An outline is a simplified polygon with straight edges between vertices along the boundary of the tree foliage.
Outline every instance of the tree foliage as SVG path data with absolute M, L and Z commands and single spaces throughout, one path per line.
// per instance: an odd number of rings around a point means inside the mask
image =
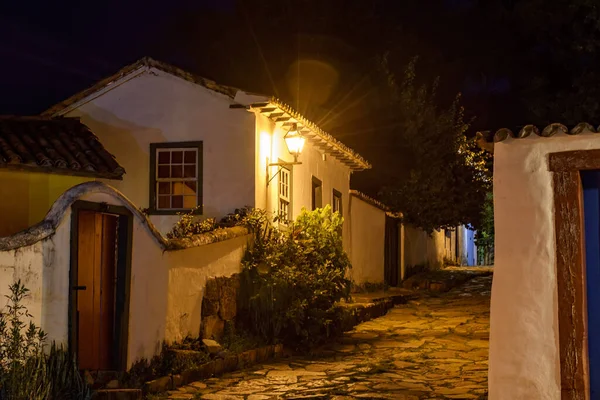
M 486 194 L 490 186 L 489 172 L 486 167 L 486 155 L 477 148 L 474 140 L 467 140 L 465 133 L 469 126 L 464 117 L 464 111 L 460 103 L 460 95 L 447 107 L 439 107 L 436 103 L 436 92 L 438 85 L 438 79 L 431 84 L 417 84 L 415 67 L 416 59 L 410 62 L 406 69 L 401 83 L 397 83 L 394 75 L 390 72 L 384 58 L 383 67 L 389 85 L 396 124 L 396 128 L 390 131 L 391 136 L 385 142 L 394 149 L 397 156 L 406 158 L 402 164 L 396 162 L 395 166 L 399 169 L 393 181 L 383 189 L 381 193 L 386 203 L 396 211 L 401 212 L 406 222 L 431 232 L 435 229 L 454 227 L 461 224 L 478 226 L 480 219 L 480 213 Z

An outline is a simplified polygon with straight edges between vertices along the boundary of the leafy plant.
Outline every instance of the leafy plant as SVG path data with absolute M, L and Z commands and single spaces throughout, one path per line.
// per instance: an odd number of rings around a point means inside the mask
M 179 219 L 170 231 L 166 235 L 169 239 L 190 237 L 189 236 L 211 232 L 222 228 L 235 226 L 243 223 L 247 215 L 251 212 L 252 208 L 250 207 L 245 207 L 235 210 L 235 212 L 227 215 L 217 222 L 215 218 L 203 218 L 197 214 L 199 206 L 186 213 L 177 213 L 180 217 Z
M 301 214 L 283 230 L 276 228 L 263 210 L 256 210 L 245 217 L 245 223 L 253 233 L 253 240 L 242 259 L 241 289 L 238 315 L 246 329 L 269 342 L 281 340 L 292 346 L 305 348 L 317 344 L 335 332 L 339 318 L 335 303 L 343 298 L 348 299 L 351 285 L 346 275 L 350 262 L 342 247 L 341 228 L 343 220 L 339 213 L 333 213 L 328 204 L 325 208 L 312 211 L 302 210 Z
M 23 304 L 23 300 L 28 296 L 29 291 L 20 280 L 9 286 L 10 294 L 6 296 L 8 300 L 5 313 L 0 313 L 0 400 L 57 400 L 67 399 L 86 400 L 91 398 L 91 390 L 81 378 L 73 355 L 52 344 L 49 354 L 44 354 L 44 344 L 48 335 L 31 321 L 32 316 Z M 24 322 L 29 318 L 29 323 Z

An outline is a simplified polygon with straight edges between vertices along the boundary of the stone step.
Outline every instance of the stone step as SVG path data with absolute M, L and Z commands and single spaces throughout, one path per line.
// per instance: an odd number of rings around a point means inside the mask
M 98 400 L 142 400 L 143 398 L 141 389 L 101 389 L 96 392 L 96 396 L 94 398 Z

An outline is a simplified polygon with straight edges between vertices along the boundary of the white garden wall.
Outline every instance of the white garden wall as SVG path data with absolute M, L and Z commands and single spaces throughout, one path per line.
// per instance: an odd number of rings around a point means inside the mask
M 495 265 L 492 290 L 490 347 L 489 392 L 491 400 L 529 399 L 534 400 L 560 400 L 560 365 L 558 348 L 558 313 L 553 191 L 552 175 L 548 168 L 548 154 L 554 152 L 600 148 L 600 135 L 590 133 L 584 133 L 576 136 L 561 134 L 546 138 L 535 135 L 521 139 L 509 139 L 495 144 L 494 159 Z
M 386 212 L 379 207 L 368 202 L 355 195 L 351 195 L 349 203 L 350 207 L 350 250 L 349 254 L 352 266 L 351 273 L 351 278 L 355 284 L 374 283 L 380 283 L 384 282 L 385 230 Z
M 0 296 L 7 294 L 9 285 L 20 278 L 31 291 L 31 296 L 26 303 L 35 321 L 49 334 L 49 339 L 65 344 L 68 339 L 68 327 L 70 244 L 70 206 L 76 199 L 127 207 L 133 213 L 132 270 L 130 294 L 128 360 L 129 366 L 138 359 L 151 357 L 159 352 L 161 343 L 179 340 L 188 335 L 199 335 L 202 298 L 206 280 L 214 277 L 229 276 L 240 271 L 240 261 L 249 237 L 240 227 L 233 238 L 215 243 L 175 250 L 167 249 L 169 242 L 165 240 L 133 205 L 116 190 L 97 182 L 92 182 L 75 187 L 59 198 L 48 215 L 46 221 L 56 220 L 56 229 L 45 227 L 47 233 L 36 236 L 43 238 L 13 250 L 0 251 Z M 0 238 L 0 244 L 4 246 L 15 241 L 12 237 Z

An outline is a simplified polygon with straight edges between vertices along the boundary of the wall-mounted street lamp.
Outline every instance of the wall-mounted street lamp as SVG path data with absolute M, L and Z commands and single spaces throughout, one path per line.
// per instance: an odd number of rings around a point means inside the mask
M 283 167 L 302 164 L 302 163 L 297 161 L 297 160 L 303 149 L 305 143 L 305 139 L 300 133 L 297 128 L 297 124 L 295 122 L 291 128 L 284 137 L 284 140 L 288 151 L 294 158 L 294 162 L 269 163 L 267 166 L 267 178 L 269 178 L 269 167 L 274 166 L 278 166 L 279 168 L 276 174 L 274 174 L 271 178 L 267 180 L 267 186 L 269 185 L 270 181 L 278 175 Z

